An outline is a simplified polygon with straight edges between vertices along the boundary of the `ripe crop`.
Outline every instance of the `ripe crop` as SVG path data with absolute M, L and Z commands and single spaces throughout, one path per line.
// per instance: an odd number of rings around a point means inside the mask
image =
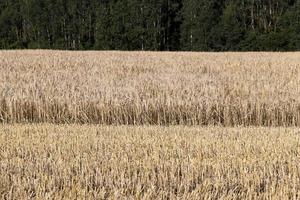
M 268 126 L 300 126 L 300 53 L 186 53 L 122 52 L 74 52 L 30 50 L 31 51 L 0 51 L 0 121 L 12 123 L 36 122 L 41 123 L 82 123 L 112 125 L 181 125 Z
M 7 199 L 153 199 L 299 199 L 300 159 L 300 128 L 236 128 L 208 127 L 204 128 L 177 126 L 172 127 L 144 126 L 135 127 L 127 126 L 59 125 L 45 125 L 5 125 L 0 127 L 0 199 Z
M 300 159 L 300 69 L 300 53 L 245 53 L 121 52 L 79 52 L 30 50 L 28 51 L 0 51 L 0 199 L 299 199 Z

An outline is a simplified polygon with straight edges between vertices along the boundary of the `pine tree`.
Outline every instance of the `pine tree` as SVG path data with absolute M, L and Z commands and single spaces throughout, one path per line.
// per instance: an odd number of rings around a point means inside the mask
M 83 50 L 87 49 L 112 50 L 170 50 L 205 51 L 260 50 L 300 50 L 300 44 L 300 0 L 170 0 L 0 0 L 0 48 L 45 48 Z
M 212 32 L 213 27 L 214 27 L 218 20 L 215 3 L 217 3 L 213 1 L 199 0 L 185 0 L 183 3 L 183 23 L 181 27 L 181 42 L 183 50 L 200 51 L 206 51 L 210 49 L 211 38 Z
M 240 50 L 240 43 L 244 38 L 244 31 L 242 27 L 242 23 L 241 16 L 240 16 L 238 4 L 234 1 L 229 1 L 226 5 L 223 14 L 219 23 L 215 28 L 214 31 L 214 36 L 215 46 L 214 44 L 215 49 L 223 51 L 229 51 L 229 50 L 233 51 Z

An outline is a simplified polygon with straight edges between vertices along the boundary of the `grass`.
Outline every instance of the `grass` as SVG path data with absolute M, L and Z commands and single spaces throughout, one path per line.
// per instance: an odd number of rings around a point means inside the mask
M 4 125 L 0 127 L 0 198 L 7 199 L 155 199 L 298 199 L 300 188 L 299 184 L 300 174 L 300 128 L 232 128 L 210 127 L 203 128 L 178 126 L 172 127 L 145 126 L 135 127 L 128 126 L 58 125 Z
M 211 125 L 236 126 L 300 126 L 300 53 L 185 53 L 125 52 L 75 52 L 30 50 L 32 51 L 0 51 L 0 122 L 11 123 L 81 123 L 109 125 Z

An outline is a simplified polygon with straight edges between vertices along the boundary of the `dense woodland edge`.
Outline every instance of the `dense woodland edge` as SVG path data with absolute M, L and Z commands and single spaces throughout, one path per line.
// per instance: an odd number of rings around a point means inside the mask
M 164 51 L 293 51 L 300 50 L 300 0 L 0 0 L 0 49 L 50 49 L 73 50 L 141 50 Z

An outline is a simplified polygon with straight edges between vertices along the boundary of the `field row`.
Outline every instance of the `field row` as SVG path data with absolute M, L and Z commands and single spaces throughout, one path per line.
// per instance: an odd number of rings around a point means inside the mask
M 238 125 L 251 126 L 300 126 L 300 53 L 218 53 L 122 52 L 80 52 L 46 51 L 37 50 L 35 51 L 0 51 L 0 122 L 16 123 L 21 122 L 78 123 L 138 125 L 216 125 L 234 126 Z
M 202 128 L 177 126 L 168 128 L 151 126 L 139 127 L 122 126 L 112 127 L 90 126 L 27 125 L 6 125 L 0 127 L 0 198 L 7 199 L 26 199 L 30 198 L 45 199 L 173 199 L 299 199 L 300 181 L 300 129 L 292 128 Z

